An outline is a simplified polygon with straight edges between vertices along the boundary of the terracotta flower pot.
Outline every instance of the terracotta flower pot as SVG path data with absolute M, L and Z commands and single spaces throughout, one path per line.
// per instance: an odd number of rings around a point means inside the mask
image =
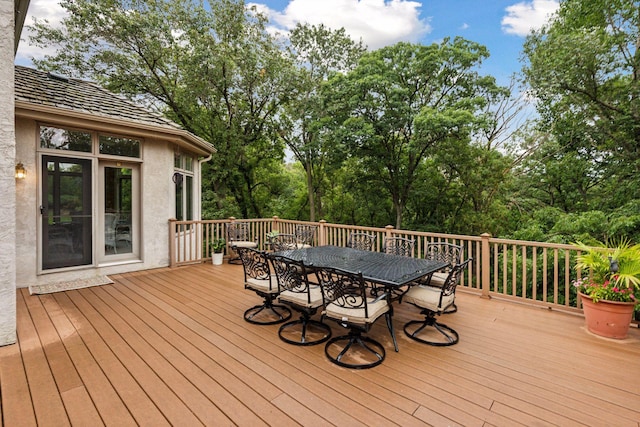
M 590 297 L 584 294 L 580 293 L 586 324 L 589 331 L 597 335 L 609 338 L 620 339 L 626 338 L 630 324 L 634 311 L 634 302 L 622 302 L 602 300 L 594 303 Z

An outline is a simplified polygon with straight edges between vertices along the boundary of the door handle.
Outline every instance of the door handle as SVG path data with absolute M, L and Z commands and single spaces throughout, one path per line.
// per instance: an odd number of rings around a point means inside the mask
M 47 207 L 46 207 L 42 205 L 40 207 L 40 213 L 43 215 L 47 213 Z

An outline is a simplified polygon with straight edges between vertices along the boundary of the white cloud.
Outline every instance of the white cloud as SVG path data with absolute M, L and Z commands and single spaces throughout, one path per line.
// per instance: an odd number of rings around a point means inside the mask
M 308 23 L 314 25 L 322 24 L 333 29 L 345 28 L 346 32 L 355 40 L 362 40 L 371 50 L 402 41 L 418 42 L 426 33 L 432 31 L 428 21 L 419 18 L 421 3 L 416 1 L 402 0 L 291 0 L 286 8 L 282 11 L 272 10 L 262 4 L 251 3 L 260 11 L 269 17 L 272 24 L 279 29 L 290 30 L 298 23 Z
M 505 9 L 507 13 L 501 22 L 503 31 L 508 34 L 514 34 L 520 36 L 525 36 L 529 34 L 531 30 L 538 29 L 548 22 L 559 7 L 559 0 L 533 0 L 531 1 L 525 1 L 509 6 Z
M 41 20 L 47 19 L 50 26 L 57 27 L 61 26 L 61 22 L 67 15 L 66 11 L 61 7 L 57 1 L 47 0 L 31 0 L 25 21 L 25 27 L 22 32 L 21 39 L 17 53 L 15 63 L 23 65 L 30 65 L 32 57 L 39 59 L 43 57 L 47 54 L 54 54 L 56 49 L 54 46 L 44 49 L 29 45 L 29 38 L 30 32 L 26 27 L 34 23 L 33 18 L 34 16 Z

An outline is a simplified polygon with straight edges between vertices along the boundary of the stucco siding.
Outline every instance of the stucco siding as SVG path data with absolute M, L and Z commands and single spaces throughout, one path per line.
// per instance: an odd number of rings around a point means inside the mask
M 16 160 L 22 162 L 27 172 L 26 178 L 22 180 L 16 180 L 16 195 L 17 213 L 15 222 L 16 238 L 17 242 L 15 251 L 16 259 L 20 261 L 17 267 L 17 272 L 27 268 L 35 268 L 37 261 L 37 221 L 38 213 L 37 182 L 38 176 L 35 149 L 36 127 L 33 121 L 16 118 L 16 139 L 17 143 L 16 150 Z M 34 281 L 23 274 L 17 274 L 16 283 L 17 288 L 29 286 Z
M 0 212 L 0 345 L 13 344 L 16 340 L 16 259 L 15 248 L 16 236 L 14 223 L 16 218 L 15 157 L 14 90 L 14 1 L 0 0 L 0 30 L 3 35 L 0 39 L 0 106 L 0 165 Z
M 175 217 L 175 198 L 171 179 L 173 172 L 173 149 L 166 143 L 145 144 L 143 171 L 142 176 L 143 194 L 142 215 L 145 228 L 143 232 L 144 250 L 143 258 L 153 267 L 169 266 L 168 219 Z

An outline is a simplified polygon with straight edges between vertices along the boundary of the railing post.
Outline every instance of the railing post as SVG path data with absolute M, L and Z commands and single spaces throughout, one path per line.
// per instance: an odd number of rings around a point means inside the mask
M 489 239 L 492 237 L 490 233 L 483 233 L 480 237 L 482 238 L 481 247 L 481 261 L 480 265 L 481 271 L 481 291 L 482 289 L 481 297 L 489 299 L 491 298 L 490 293 L 490 273 L 491 259 Z
M 279 225 L 278 227 L 279 217 L 277 216 L 273 216 L 272 219 L 271 229 L 268 231 L 271 232 L 277 229 L 279 232 Z
M 174 268 L 177 262 L 176 243 L 176 223 L 177 219 L 173 218 L 169 218 L 169 263 L 170 261 L 169 267 Z
M 326 235 L 326 230 L 325 228 L 326 220 L 321 220 L 319 221 L 318 242 L 318 246 L 322 246 L 326 245 L 326 240 L 327 242 Z
M 386 227 L 385 225 L 385 241 L 381 242 L 380 243 L 380 247 L 383 252 L 385 251 L 385 247 L 384 246 L 387 238 L 391 238 L 392 237 L 391 230 L 395 229 L 393 228 L 395 227 L 391 225 L 387 225 Z

